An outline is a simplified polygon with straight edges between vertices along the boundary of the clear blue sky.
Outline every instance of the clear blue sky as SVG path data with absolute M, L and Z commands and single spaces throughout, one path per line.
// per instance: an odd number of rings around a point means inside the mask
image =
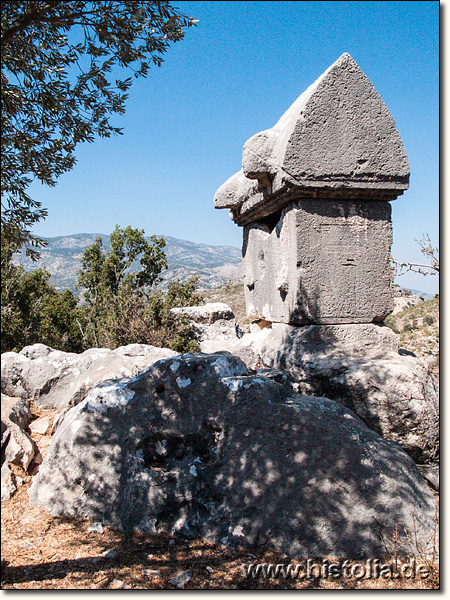
M 416 241 L 425 233 L 438 245 L 439 223 L 439 1 L 332 1 L 172 2 L 199 23 L 187 31 L 185 39 L 171 47 L 161 68 L 154 67 L 146 80 L 137 80 L 132 86 L 125 116 L 115 116 L 115 123 L 124 128 L 124 135 L 79 146 L 75 170 L 62 176 L 54 189 L 33 183 L 30 194 L 50 210 L 48 218 L 34 228 L 36 234 L 49 237 L 84 232 L 110 233 L 116 225 L 144 228 L 146 235 L 156 233 L 213 245 L 241 246 L 242 232 L 228 217 L 227 211 L 213 209 L 213 197 L 217 188 L 241 167 L 242 144 L 255 133 L 273 126 L 294 100 L 344 52 L 350 53 L 377 89 L 394 118 L 408 154 L 411 170 L 410 190 L 393 202 L 394 245 L 393 254 L 397 260 L 424 262 Z M 432 293 L 438 292 L 438 278 L 404 275 L 399 284 Z

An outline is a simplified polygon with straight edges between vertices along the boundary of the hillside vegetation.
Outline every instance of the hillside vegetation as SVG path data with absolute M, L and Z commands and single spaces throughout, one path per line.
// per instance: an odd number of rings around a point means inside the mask
M 210 246 L 178 239 L 168 236 L 162 236 L 166 242 L 165 251 L 168 268 L 162 272 L 161 288 L 167 289 L 170 282 L 179 281 L 184 284 L 193 276 L 198 276 L 198 289 L 212 289 L 241 276 L 241 249 L 229 246 Z M 105 249 L 109 251 L 111 247 L 110 235 L 81 233 L 67 236 L 48 238 L 43 238 L 48 245 L 40 249 L 40 258 L 36 263 L 22 251 L 14 255 L 13 260 L 14 265 L 22 265 L 26 271 L 32 271 L 41 268 L 49 272 L 51 276 L 50 283 L 61 291 L 67 289 L 78 295 L 77 284 L 78 276 L 84 251 L 92 245 L 99 236 Z M 130 266 L 130 272 L 137 272 L 140 268 L 139 261 L 134 261 Z M 145 240 L 151 241 L 148 235 Z
M 200 301 L 196 293 L 198 277 L 191 277 L 182 283 L 178 280 L 169 281 L 165 291 L 158 285 L 167 266 L 166 241 L 154 235 L 145 239 L 143 230 L 116 227 L 106 243 L 101 235 L 81 253 L 77 285 L 82 292 L 81 299 L 68 289 L 60 292 L 50 281 L 50 273 L 44 269 L 38 268 L 29 272 L 21 265 L 14 264 L 12 259 L 17 252 L 17 245 L 2 244 L 1 276 L 1 352 L 18 351 L 25 346 L 40 343 L 65 352 L 80 352 L 93 347 L 115 348 L 132 343 L 169 347 L 176 351 L 194 352 L 199 349 L 186 320 L 175 318 L 170 311 L 175 307 L 196 305 Z M 69 248 L 78 247 L 79 240 L 73 239 Z
M 439 298 L 438 294 L 435 298 L 423 301 L 413 306 L 407 308 L 395 315 L 391 315 L 385 320 L 385 324 L 389 326 L 394 332 L 400 334 L 400 347 L 413 353 L 417 356 L 426 360 L 436 374 L 438 374 L 439 368 Z

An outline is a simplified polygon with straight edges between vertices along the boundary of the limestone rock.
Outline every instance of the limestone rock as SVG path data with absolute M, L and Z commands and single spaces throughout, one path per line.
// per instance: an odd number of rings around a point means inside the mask
M 372 429 L 387 439 L 396 441 L 420 465 L 435 466 L 439 456 L 439 419 L 438 384 L 431 372 L 422 361 L 412 356 L 400 355 L 398 351 L 398 337 L 389 328 L 370 324 L 361 325 L 292 327 L 279 324 L 260 333 L 244 336 L 240 343 L 251 345 L 265 367 L 282 370 L 296 383 L 299 392 L 331 398 L 352 410 Z M 433 483 L 436 487 L 436 468 L 433 468 Z
M 256 134 L 244 144 L 242 169 L 219 188 L 214 198 L 215 208 L 228 208 L 234 221 L 243 227 L 243 265 L 247 314 L 250 319 L 286 323 L 291 325 L 383 322 L 393 309 L 393 277 L 390 259 L 392 241 L 391 208 L 389 203 L 408 189 L 409 167 L 406 153 L 392 117 L 376 90 L 349 54 L 345 53 L 302 94 L 271 129 Z
M 47 356 L 51 353 L 55 353 L 55 350 L 48 346 L 41 343 L 36 343 L 32 345 L 24 347 L 19 353 L 19 354 L 27 357 L 31 359 L 43 358 Z
M 168 581 L 179 589 L 183 589 L 186 584 L 187 583 L 191 580 L 192 576 L 192 572 L 190 570 L 184 571 L 178 573 Z
M 29 398 L 30 390 L 26 389 L 26 385 L 22 377 L 22 372 L 27 365 L 31 362 L 29 358 L 18 353 L 12 352 L 6 352 L 1 355 L 1 391 L 2 393 L 11 397 Z
M 10 421 L 18 426 L 22 429 L 26 429 L 31 421 L 32 417 L 28 400 L 18 397 L 10 397 L 2 393 L 1 396 L 1 413 L 2 421 Z
M 202 352 L 214 352 L 218 349 L 223 349 L 237 342 L 239 338 L 243 335 L 236 321 L 235 316 L 232 310 L 227 304 L 219 302 L 209 303 L 202 306 L 184 307 L 171 309 L 171 313 L 177 316 L 185 317 L 189 320 L 191 329 L 195 338 L 200 344 L 200 348 Z
M 423 302 L 422 298 L 418 296 L 413 295 L 411 296 L 394 297 L 394 309 L 391 315 L 395 315 L 411 307 Z
M 36 447 L 33 441 L 24 430 L 31 420 L 31 415 L 28 404 L 24 399 L 18 398 L 12 398 L 2 394 L 1 397 L 1 408 L 2 416 L 1 421 L 2 445 L 2 463 L 8 464 L 11 463 L 20 466 L 26 471 L 28 468 L 36 453 Z
M 282 211 L 271 216 L 272 221 L 258 221 L 245 226 L 243 236 L 243 253 L 244 289 L 248 316 L 251 320 L 262 319 L 272 322 L 281 322 L 296 325 L 382 322 L 393 309 L 393 275 L 388 251 L 392 243 L 391 208 L 388 202 L 349 200 L 324 201 L 312 199 L 299 199 L 288 204 Z
M 13 478 L 13 475 L 7 463 L 5 461 L 1 467 L 1 502 L 8 500 L 12 497 L 16 490 L 16 485 Z
M 15 464 L 22 467 L 26 471 L 28 468 L 36 453 L 36 445 L 27 433 L 22 430 L 15 424 L 10 424 L 9 429 L 10 436 L 5 449 L 4 450 L 5 462 Z
M 2 355 L 2 391 L 6 394 L 34 399 L 37 406 L 66 408 L 75 405 L 82 400 L 96 384 L 113 377 L 132 377 L 159 359 L 178 354 L 168 349 L 139 344 L 120 347 L 115 350 L 90 348 L 81 354 L 67 353 L 55 350 L 42 344 L 36 344 L 25 348 L 19 353 L 8 352 Z
M 219 320 L 231 320 L 234 318 L 234 314 L 231 308 L 227 304 L 220 302 L 216 302 L 214 303 L 210 303 L 200 306 L 184 307 L 171 309 L 171 313 L 175 315 L 180 315 L 188 317 L 193 322 L 210 325 Z
M 31 503 L 60 516 L 85 518 L 129 530 L 135 529 L 149 533 L 163 531 L 185 537 L 201 537 L 216 542 L 249 546 L 263 544 L 291 555 L 320 556 L 375 557 L 386 552 L 383 544 L 397 527 L 402 534 L 399 544 L 401 551 L 415 552 L 403 532 L 413 529 L 413 512 L 421 541 L 432 529 L 435 511 L 435 499 L 409 456 L 394 442 L 385 440 L 366 427 L 354 413 L 333 400 L 296 395 L 286 386 L 264 376 L 250 376 L 242 361 L 226 353 L 208 354 L 188 354 L 161 360 L 135 378 L 105 382 L 93 389 L 85 400 L 70 410 L 54 437 L 48 453 L 29 491 Z
M 39 435 L 45 435 L 47 432 L 50 426 L 50 419 L 47 417 L 43 417 L 45 418 L 38 419 L 34 421 L 30 424 L 30 430 L 34 433 L 38 434 Z

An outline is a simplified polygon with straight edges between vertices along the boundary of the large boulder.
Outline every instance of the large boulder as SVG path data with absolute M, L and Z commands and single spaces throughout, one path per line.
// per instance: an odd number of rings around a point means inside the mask
M 2 355 L 2 392 L 11 396 L 17 396 L 34 400 L 38 407 L 55 407 L 63 409 L 69 406 L 73 406 L 82 401 L 92 388 L 99 383 L 110 378 L 125 377 L 132 377 L 159 359 L 176 355 L 174 351 L 164 348 L 157 348 L 151 345 L 133 344 L 112 350 L 104 348 L 95 348 L 87 350 L 81 354 L 68 353 L 55 350 L 42 344 L 36 344 L 24 348 L 20 353 L 9 352 Z
M 438 382 L 429 369 L 422 361 L 406 353 L 400 353 L 398 346 L 398 337 L 387 327 L 371 324 L 294 327 L 282 324 L 273 324 L 272 328 L 245 337 L 240 341 L 244 349 L 251 348 L 263 367 L 283 370 L 296 385 L 298 392 L 318 396 L 325 396 L 342 404 L 353 411 L 372 429 L 385 438 L 398 442 L 415 461 L 431 485 L 438 489 L 439 424 Z
M 58 516 L 87 518 L 125 529 L 151 533 L 163 531 L 188 537 L 200 536 L 210 541 L 248 546 L 263 544 L 291 555 L 373 557 L 384 554 L 395 532 L 401 532 L 396 549 L 413 554 L 416 550 L 405 532 L 416 532 L 421 545 L 433 529 L 436 505 L 434 497 L 411 459 L 396 442 L 385 440 L 368 428 L 353 412 L 333 400 L 297 395 L 279 373 L 249 376 L 243 361 L 227 353 L 187 354 L 159 361 L 136 377 L 105 382 L 93 389 L 85 400 L 70 410 L 54 436 L 47 455 L 29 491 L 31 502 Z

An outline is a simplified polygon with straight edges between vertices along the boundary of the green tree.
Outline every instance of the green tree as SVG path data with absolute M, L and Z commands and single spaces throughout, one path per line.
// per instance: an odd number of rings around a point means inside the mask
M 61 350 L 78 352 L 85 348 L 80 327 L 80 321 L 84 318 L 77 307 L 77 300 L 70 291 L 59 292 L 49 283 L 50 275 L 46 270 L 39 269 L 30 273 L 25 271 L 22 266 L 15 266 L 11 260 L 16 248 L 5 243 L 2 247 L 1 280 L 1 351 L 17 351 L 25 346 L 39 342 Z
M 177 280 L 169 283 L 166 294 L 155 286 L 160 280 L 163 269 L 167 268 L 164 239 L 152 235 L 148 244 L 143 231 L 129 227 L 122 229 L 117 226 L 110 237 L 111 248 L 107 249 L 100 237 L 84 252 L 77 286 L 84 289 L 84 304 L 81 308 L 82 312 L 83 334 L 88 346 L 97 346 L 113 348 L 132 343 L 141 343 L 170 348 L 179 351 L 197 351 L 199 346 L 187 321 L 172 314 L 171 308 L 182 306 L 191 306 L 199 304 L 200 300 L 196 293 L 198 277 L 193 277 L 183 284 Z
M 129 226 L 122 230 L 117 224 L 115 229 L 110 237 L 110 251 L 106 250 L 101 237 L 98 237 L 94 243 L 84 251 L 82 259 L 82 268 L 79 273 L 78 286 L 86 288 L 85 299 L 89 302 L 94 302 L 100 292 L 105 292 L 117 296 L 122 285 L 130 290 L 152 286 L 160 280 L 163 269 L 167 269 L 167 260 L 163 249 L 166 244 L 165 240 L 154 235 L 150 236 L 150 243 L 147 242 L 144 236 L 144 230 L 134 229 Z M 140 268 L 139 272 L 131 272 L 130 268 L 135 262 L 139 262 Z
M 141 314 L 148 291 L 160 280 L 162 271 L 168 267 L 164 250 L 165 240 L 152 235 L 148 244 L 144 236 L 144 231 L 127 227 L 123 230 L 117 225 L 110 237 L 110 250 L 106 249 L 100 237 L 88 248 L 84 251 L 82 259 L 82 268 L 79 273 L 78 286 L 84 288 L 85 314 L 89 323 L 88 333 L 91 337 L 94 345 L 111 346 L 126 333 L 126 321 L 130 319 L 133 313 Z M 138 270 L 137 272 L 130 271 L 133 264 Z M 123 329 L 123 334 L 116 333 Z M 116 336 L 110 334 L 115 331 Z
M 47 216 L 47 210 L 27 194 L 28 185 L 35 179 L 53 187 L 58 177 L 72 168 L 76 161 L 74 152 L 78 142 L 94 142 L 95 136 L 108 137 L 122 132 L 110 122 L 110 115 L 123 113 L 132 78 L 121 79 L 112 76 L 113 71 L 128 69 L 137 77 L 146 76 L 151 65 L 160 66 L 171 43 L 181 40 L 187 27 L 195 24 L 195 20 L 184 15 L 166 1 L 25 1 L 2 1 L 1 22 L 1 130 L 2 170 L 1 183 L 3 236 L 15 241 L 18 247 L 28 243 L 27 253 L 36 258 L 39 253 L 30 246 L 38 247 L 45 243 L 31 233 L 31 226 Z

